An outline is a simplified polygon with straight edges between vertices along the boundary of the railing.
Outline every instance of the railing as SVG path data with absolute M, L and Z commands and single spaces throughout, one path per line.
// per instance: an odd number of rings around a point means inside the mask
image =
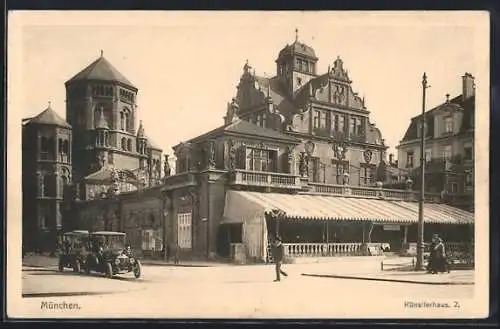
M 230 173 L 230 184 L 236 185 L 259 186 L 279 188 L 296 189 L 301 189 L 300 177 L 294 175 L 281 173 L 267 172 L 261 172 L 241 170 L 236 170 Z
M 362 253 L 362 243 L 285 243 L 284 246 L 286 255 L 292 257 L 324 257 L 340 255 L 352 255 L 350 256 L 359 255 Z
M 396 199 L 398 200 L 415 201 L 419 199 L 419 191 L 412 191 L 392 189 L 387 189 L 376 187 L 370 187 L 354 186 L 333 184 L 315 183 L 309 182 L 310 192 L 326 194 L 341 195 L 347 195 L 366 198 Z M 437 194 L 425 193 L 425 201 L 430 202 L 441 202 L 441 195 Z

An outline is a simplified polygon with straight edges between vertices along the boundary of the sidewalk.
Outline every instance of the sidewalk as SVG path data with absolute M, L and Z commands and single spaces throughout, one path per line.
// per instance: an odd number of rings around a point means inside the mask
M 411 258 L 402 257 L 396 258 L 386 259 L 377 263 L 375 260 L 368 266 L 361 266 L 361 263 L 342 262 L 341 267 L 329 267 L 323 266 L 314 268 L 312 267 L 305 271 L 301 271 L 303 276 L 344 279 L 407 283 L 416 284 L 439 285 L 474 285 L 474 270 L 453 270 L 449 273 L 429 274 L 424 271 L 414 271 Z

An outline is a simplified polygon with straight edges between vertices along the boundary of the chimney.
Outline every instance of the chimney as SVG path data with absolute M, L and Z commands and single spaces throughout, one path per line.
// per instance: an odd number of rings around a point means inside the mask
M 474 78 L 471 74 L 466 72 L 462 78 L 462 100 L 465 100 L 475 95 L 475 87 Z
M 389 164 L 392 165 L 394 161 L 394 154 L 392 153 L 390 154 L 389 155 Z

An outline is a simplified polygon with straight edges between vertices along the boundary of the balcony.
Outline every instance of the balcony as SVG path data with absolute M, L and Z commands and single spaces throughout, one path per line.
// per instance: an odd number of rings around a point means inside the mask
M 277 188 L 288 189 L 296 189 L 298 190 L 302 188 L 301 186 L 300 177 L 294 175 L 281 173 L 269 172 L 262 172 L 243 170 L 235 170 L 230 173 L 229 178 L 229 182 L 231 185 L 242 186 L 253 186 Z
M 167 177 L 166 176 L 165 182 L 165 186 L 164 190 L 170 190 L 178 188 L 193 186 L 196 186 L 197 184 L 195 173 L 191 172 L 184 172 L 186 173 L 182 173 Z
M 371 198 L 395 200 L 416 201 L 419 199 L 419 191 L 412 191 L 393 189 L 386 189 L 378 187 L 369 187 L 355 186 L 331 184 L 317 183 L 310 182 L 309 184 L 310 192 L 314 193 L 335 195 L 342 196 L 348 196 L 364 198 Z M 425 202 L 441 202 L 441 195 L 439 194 L 425 193 Z

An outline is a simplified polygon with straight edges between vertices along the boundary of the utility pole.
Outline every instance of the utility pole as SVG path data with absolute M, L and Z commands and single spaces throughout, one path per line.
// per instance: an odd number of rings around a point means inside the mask
M 425 136 L 426 130 L 425 119 L 426 89 L 428 88 L 427 81 L 427 77 L 425 71 L 422 80 L 422 111 L 421 120 L 420 161 L 420 175 L 421 179 L 420 184 L 419 213 L 418 228 L 417 253 L 417 257 L 415 269 L 416 271 L 423 270 L 423 265 L 424 261 L 423 257 L 424 251 L 424 209 L 425 187 Z

